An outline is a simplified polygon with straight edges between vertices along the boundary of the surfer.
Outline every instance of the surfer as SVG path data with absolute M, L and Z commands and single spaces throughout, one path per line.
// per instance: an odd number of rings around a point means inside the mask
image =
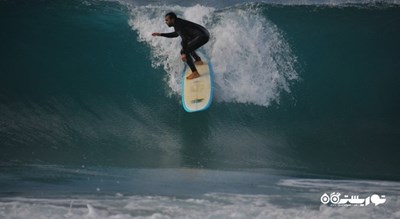
M 201 65 L 203 63 L 200 57 L 196 54 L 195 50 L 199 48 L 208 42 L 210 35 L 208 31 L 202 26 L 198 24 L 182 19 L 178 18 L 174 12 L 170 12 L 165 15 L 165 20 L 166 24 L 170 27 L 174 27 L 175 31 L 170 33 L 152 33 L 152 36 L 161 36 L 169 38 L 172 38 L 180 36 L 182 39 L 181 46 L 182 44 L 181 57 L 182 61 L 186 62 L 190 68 L 192 72 L 189 76 L 185 77 L 189 80 L 200 77 L 200 75 L 196 69 L 195 64 Z M 195 62 L 192 61 L 194 57 Z

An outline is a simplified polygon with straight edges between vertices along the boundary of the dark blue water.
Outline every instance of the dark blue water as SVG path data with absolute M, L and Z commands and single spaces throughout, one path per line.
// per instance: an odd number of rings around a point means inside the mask
M 242 215 L 236 210 L 237 217 L 277 218 L 271 212 L 291 217 L 297 214 L 301 217 L 331 217 L 335 211 L 340 215 L 375 215 L 398 216 L 398 190 L 394 189 L 399 178 L 400 92 L 398 52 L 400 48 L 400 9 L 397 3 L 368 3 L 346 4 L 318 2 L 304 4 L 289 2 L 282 4 L 220 1 L 155 2 L 51 1 L 0 1 L 0 8 L 0 169 L 1 216 L 24 219 L 29 211 L 37 218 L 62 217 L 84 217 L 109 218 L 118 214 L 121 218 L 140 217 L 182 218 L 189 217 L 233 217 L 232 209 L 249 209 Z M 152 32 L 170 32 L 163 22 L 163 14 L 173 10 L 180 16 L 202 24 L 211 32 L 211 41 L 203 48 L 215 66 L 215 99 L 210 109 L 204 112 L 191 114 L 184 111 L 180 101 L 180 75 L 183 65 L 179 59 L 180 40 L 150 37 Z M 335 191 L 371 195 L 378 192 L 392 198 L 385 204 L 367 209 L 354 207 L 349 211 L 320 208 L 321 194 Z M 168 213 L 174 206 L 194 208 L 191 214 L 179 210 Z M 349 189 L 334 184 L 349 179 Z M 218 214 L 212 203 L 226 210 Z M 50 206 L 50 213 L 43 213 L 42 206 Z M 51 204 L 56 200 L 60 202 L 61 210 Z M 291 195 L 296 201 L 284 202 Z M 215 213 L 203 214 L 198 209 Z M 33 207 L 38 198 L 41 204 Z M 308 210 L 298 210 L 307 205 Z M 99 197 L 108 197 L 102 202 Z

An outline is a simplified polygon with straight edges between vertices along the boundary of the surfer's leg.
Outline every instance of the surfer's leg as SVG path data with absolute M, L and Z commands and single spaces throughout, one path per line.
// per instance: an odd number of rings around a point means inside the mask
M 193 51 L 189 51 L 187 50 L 183 51 L 182 49 L 181 53 L 186 55 L 186 62 L 189 67 L 190 68 L 192 72 L 197 72 L 197 70 L 193 61 L 193 56 L 195 59 L 199 56 Z M 183 46 L 182 42 L 181 45 Z
M 199 48 L 209 41 L 209 37 L 207 36 L 199 36 L 193 39 L 194 40 L 189 41 L 186 47 L 185 53 L 187 58 L 187 63 L 191 69 L 192 70 L 192 74 L 187 77 L 187 79 L 193 79 L 199 77 L 201 77 L 200 76 L 193 62 L 192 53 L 194 53 L 197 57 L 201 58 L 195 53 L 195 50 Z
M 193 59 L 190 53 L 189 56 L 187 53 L 186 58 L 186 62 L 190 68 L 192 72 L 197 71 L 197 70 L 194 64 Z
M 200 56 L 198 56 L 198 54 L 194 51 L 189 54 L 194 58 L 195 61 L 194 62 L 195 65 L 200 65 L 204 64 L 203 61 L 202 61 Z
M 208 42 L 209 38 L 209 37 L 205 35 L 201 35 L 196 37 L 192 40 L 189 41 L 186 47 L 186 50 L 184 51 L 186 54 L 190 54 Z
M 192 74 L 190 74 L 187 78 L 187 79 L 191 80 L 189 79 L 193 79 L 199 77 L 200 77 L 200 75 L 197 70 L 194 63 L 193 64 L 193 59 L 191 55 L 189 54 L 190 55 L 186 55 L 187 61 L 186 61 L 192 72 Z

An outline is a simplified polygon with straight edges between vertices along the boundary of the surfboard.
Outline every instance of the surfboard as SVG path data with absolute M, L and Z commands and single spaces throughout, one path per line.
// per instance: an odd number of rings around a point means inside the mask
M 212 102 L 213 96 L 213 72 L 211 63 L 209 59 L 203 60 L 204 64 L 200 65 L 195 65 L 200 75 L 200 77 L 190 80 L 186 79 L 187 76 L 191 74 L 191 70 L 186 63 L 182 75 L 182 104 L 185 111 L 190 112 L 196 112 L 205 110 L 209 108 Z

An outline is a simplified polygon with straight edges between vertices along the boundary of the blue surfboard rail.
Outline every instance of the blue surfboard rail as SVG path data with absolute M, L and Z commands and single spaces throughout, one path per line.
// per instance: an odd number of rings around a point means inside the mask
M 186 65 L 188 64 L 184 64 L 184 68 L 182 72 L 181 93 L 182 91 L 181 97 L 182 95 L 182 104 L 185 111 L 190 113 L 193 112 L 198 112 L 206 110 L 210 107 L 213 100 L 214 86 L 214 80 L 213 76 L 214 74 L 211 61 L 210 60 L 208 56 L 206 56 L 204 52 L 199 53 L 204 56 L 208 65 L 209 69 L 210 79 L 210 98 L 206 106 L 203 108 L 199 110 L 192 110 L 188 109 L 186 105 L 185 106 L 185 101 L 183 93 L 184 91 L 184 84 L 186 79 L 185 77 L 185 73 L 188 66 Z

